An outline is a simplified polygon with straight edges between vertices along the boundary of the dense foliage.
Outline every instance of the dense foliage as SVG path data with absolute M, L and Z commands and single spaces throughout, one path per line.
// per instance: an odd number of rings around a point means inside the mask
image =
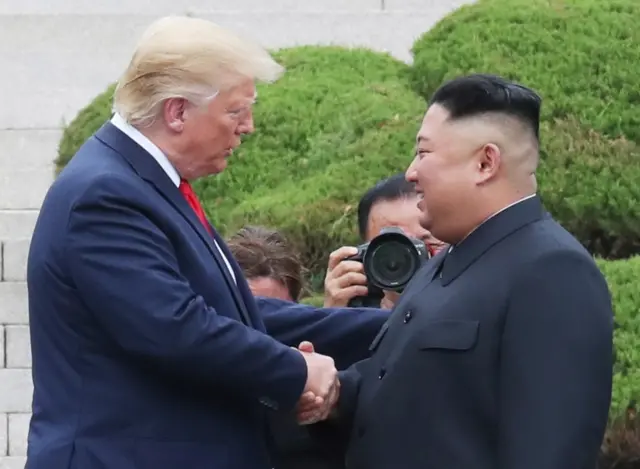
M 110 86 L 101 94 L 95 97 L 93 101 L 83 108 L 64 130 L 63 135 L 58 147 L 58 155 L 55 162 L 57 173 L 67 164 L 83 143 L 109 119 L 112 113 L 112 101 L 115 84 Z
M 413 46 L 414 65 L 410 71 L 413 87 L 426 98 L 444 81 L 457 75 L 475 72 L 494 73 L 520 82 L 535 89 L 543 96 L 542 155 L 543 162 L 539 174 L 541 191 L 548 209 L 594 253 L 607 257 L 623 257 L 640 252 L 640 108 L 640 30 L 637 26 L 640 15 L 640 2 L 633 0 L 481 0 L 475 4 L 459 9 L 422 36 Z

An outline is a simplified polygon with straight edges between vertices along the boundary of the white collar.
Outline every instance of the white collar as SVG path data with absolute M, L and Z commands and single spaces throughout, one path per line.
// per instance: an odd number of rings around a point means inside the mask
M 110 122 L 129 137 L 151 155 L 156 161 L 175 185 L 177 187 L 179 187 L 180 181 L 180 176 L 174 167 L 163 152 L 148 138 L 137 129 L 128 123 L 122 116 L 115 112 Z

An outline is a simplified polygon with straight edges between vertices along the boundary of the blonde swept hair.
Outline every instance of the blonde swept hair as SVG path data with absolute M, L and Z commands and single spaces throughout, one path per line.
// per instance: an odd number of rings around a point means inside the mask
M 161 109 L 162 103 L 169 98 L 183 98 L 198 105 L 203 104 L 217 93 L 237 85 L 240 79 L 249 78 L 261 82 L 272 82 L 278 79 L 284 70 L 265 49 L 207 20 L 189 17 L 169 16 L 160 19 L 151 24 L 143 34 L 136 47 L 128 67 L 118 81 L 115 91 L 113 109 L 129 123 L 140 128 L 153 124 Z

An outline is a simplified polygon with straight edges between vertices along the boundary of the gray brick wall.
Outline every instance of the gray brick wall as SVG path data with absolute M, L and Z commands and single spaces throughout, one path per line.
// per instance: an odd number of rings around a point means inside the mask
M 473 0 L 324 0 L 318 3 L 307 0 L 234 0 L 232 10 L 224 0 L 113 0 L 102 2 L 82 0 L 22 0 L 0 2 L 0 61 L 8 72 L 0 74 L 4 108 L 12 111 L 0 113 L 0 469 L 23 469 L 25 460 L 27 431 L 31 408 L 32 389 L 25 272 L 29 241 L 42 199 L 53 178 L 53 165 L 62 125 L 72 119 L 78 110 L 115 78 L 127 62 L 129 53 L 140 33 L 157 15 L 189 13 L 205 17 L 249 35 L 268 47 L 273 48 L 304 44 L 337 44 L 349 46 L 365 46 L 390 53 L 402 60 L 410 60 L 409 49 L 416 37 L 453 9 Z
M 26 437 L 31 408 L 32 391 L 30 342 L 27 315 L 27 303 L 25 277 L 25 268 L 28 239 L 0 242 L 0 469 L 23 468 L 26 451 Z

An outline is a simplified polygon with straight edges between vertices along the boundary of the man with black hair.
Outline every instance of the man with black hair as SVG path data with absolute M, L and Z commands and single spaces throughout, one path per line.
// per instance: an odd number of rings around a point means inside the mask
M 437 239 L 426 229 L 420 225 L 421 213 L 417 206 L 418 198 L 414 184 L 406 180 L 404 173 L 399 173 L 380 181 L 366 191 L 359 201 L 357 213 L 359 234 L 362 242 L 369 242 L 380 233 L 382 229 L 393 226 L 401 228 L 405 234 L 422 240 L 433 254 L 445 247 L 443 242 Z M 362 263 L 342 260 L 357 253 L 357 248 L 352 246 L 344 246 L 331 253 L 325 280 L 325 306 L 338 307 L 346 306 L 353 297 L 367 294 L 367 282 Z M 382 302 L 382 307 L 392 309 L 398 293 L 386 292 Z
M 347 460 L 349 469 L 460 469 L 594 469 L 604 434 L 611 397 L 613 312 L 607 284 L 589 253 L 544 210 L 538 194 L 535 174 L 539 159 L 539 118 L 541 99 L 534 91 L 496 76 L 472 75 L 451 80 L 434 93 L 418 134 L 416 154 L 405 175 L 420 195 L 421 225 L 450 245 L 416 274 L 370 348 L 373 355 L 341 374 L 340 396 L 327 423 L 317 426 L 325 431 L 333 425 L 351 434 Z M 321 419 L 312 405 L 299 408 L 299 421 L 307 423 Z
M 366 192 L 361 198 L 358 205 L 357 216 L 359 234 L 362 241 L 369 241 L 379 233 L 381 229 L 390 226 L 399 226 L 407 233 L 422 239 L 429 246 L 437 250 L 443 246 L 442 242 L 433 237 L 431 233 L 418 223 L 419 213 L 416 206 L 417 193 L 414 183 L 407 181 L 404 173 L 399 173 L 378 182 Z

